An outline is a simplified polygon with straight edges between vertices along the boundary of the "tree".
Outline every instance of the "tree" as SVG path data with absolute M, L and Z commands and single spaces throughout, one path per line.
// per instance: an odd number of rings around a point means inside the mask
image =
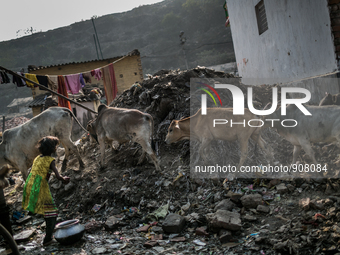
M 26 35 L 33 35 L 36 31 L 37 30 L 32 27 L 31 27 L 24 29 L 20 29 L 16 31 L 16 36 L 19 37 Z
M 162 25 L 166 27 L 172 27 L 176 26 L 177 23 L 178 25 L 180 18 L 180 17 L 176 15 L 172 12 L 171 12 L 167 14 L 166 14 L 163 19 L 162 21 Z

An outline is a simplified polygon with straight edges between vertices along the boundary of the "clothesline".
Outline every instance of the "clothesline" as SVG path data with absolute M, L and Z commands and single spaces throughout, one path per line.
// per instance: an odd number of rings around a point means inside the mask
M 130 56 L 129 54 L 125 56 L 124 56 L 119 59 L 115 61 L 110 63 L 111 64 L 106 65 L 96 68 L 97 69 L 103 68 L 108 66 L 112 64 L 114 64 L 120 61 L 129 56 Z M 80 74 L 90 72 L 93 70 L 86 70 L 88 71 L 84 71 L 79 73 L 69 74 L 71 75 Z
M 46 87 L 45 86 L 38 83 L 16 73 L 15 72 L 1 66 L 0 65 L 0 70 L 6 71 L 5 72 L 20 78 L 35 85 L 56 95 L 62 98 L 79 106 L 93 113 L 97 114 L 97 112 L 69 98 L 65 97 L 65 96 L 50 89 Z
M 104 81 L 104 85 L 105 95 L 107 99 L 108 104 L 114 99 L 117 93 L 117 87 L 113 66 L 116 63 L 131 55 L 129 54 L 124 56 L 117 60 L 109 64 L 95 69 L 99 72 L 95 74 L 97 79 L 102 77 Z M 67 102 L 72 102 L 77 105 L 93 113 L 98 114 L 95 111 L 67 97 L 67 93 L 66 88 L 58 88 L 58 92 L 48 88 L 40 83 L 36 76 L 33 74 L 25 74 L 26 77 L 10 70 L 0 66 L 0 70 L 2 70 L 22 80 L 26 81 L 26 85 L 32 84 L 50 92 L 58 96 L 60 100 L 58 101 L 62 101 L 62 99 L 67 100 Z M 72 78 L 72 76 L 77 75 L 80 77 L 81 74 L 91 72 L 95 70 L 85 72 L 67 75 L 60 77 L 63 75 L 58 75 L 58 86 L 61 82 L 65 87 L 65 78 Z M 66 107 L 70 108 L 70 104 L 65 105 L 65 100 L 62 105 Z M 36 81 L 28 78 L 33 77 Z M 112 86 L 107 86 L 107 84 L 112 84 Z M 66 83 L 70 81 L 66 79 Z M 76 91 L 75 90 L 70 92 L 72 93 Z M 59 92 L 64 94 L 57 93 Z M 48 77 L 50 76 L 45 76 Z

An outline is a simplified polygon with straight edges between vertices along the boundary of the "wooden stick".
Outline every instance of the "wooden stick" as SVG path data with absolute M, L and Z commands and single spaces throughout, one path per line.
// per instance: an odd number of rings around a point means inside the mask
M 0 69 L 5 71 L 8 73 L 16 76 L 19 77 L 24 80 L 32 83 L 35 85 L 39 86 L 41 88 L 59 96 L 60 97 L 73 103 L 93 113 L 97 114 L 97 112 L 81 104 L 80 103 L 73 100 L 64 96 L 64 95 L 58 93 L 42 85 L 31 80 L 12 71 L 1 66 L 0 65 Z

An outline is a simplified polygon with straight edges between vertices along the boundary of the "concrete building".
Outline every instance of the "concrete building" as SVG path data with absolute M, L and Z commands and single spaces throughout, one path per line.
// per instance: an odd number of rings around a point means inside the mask
M 305 87 L 312 92 L 312 103 L 316 103 L 323 97 L 325 92 L 339 93 L 338 73 L 339 69 L 340 37 L 339 0 L 231 0 L 227 0 L 227 4 L 238 71 L 243 83 L 255 85 L 280 83 L 289 86 Z

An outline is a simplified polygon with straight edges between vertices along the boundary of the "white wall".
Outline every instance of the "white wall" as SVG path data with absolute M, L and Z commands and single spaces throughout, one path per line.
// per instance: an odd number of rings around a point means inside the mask
M 211 66 L 206 67 L 209 69 L 212 69 L 216 71 L 222 71 L 226 73 L 233 73 L 237 72 L 237 67 L 236 62 L 231 62 L 229 63 L 217 65 Z
M 246 84 L 263 84 L 262 79 L 264 78 L 267 84 L 270 83 L 289 82 L 309 77 L 333 72 L 337 70 L 337 65 L 333 41 L 331 31 L 329 11 L 327 5 L 327 0 L 264 0 L 268 25 L 268 30 L 259 36 L 255 10 L 255 6 L 260 0 L 227 0 L 227 4 L 236 58 L 238 67 L 239 75 L 243 77 L 242 82 Z

